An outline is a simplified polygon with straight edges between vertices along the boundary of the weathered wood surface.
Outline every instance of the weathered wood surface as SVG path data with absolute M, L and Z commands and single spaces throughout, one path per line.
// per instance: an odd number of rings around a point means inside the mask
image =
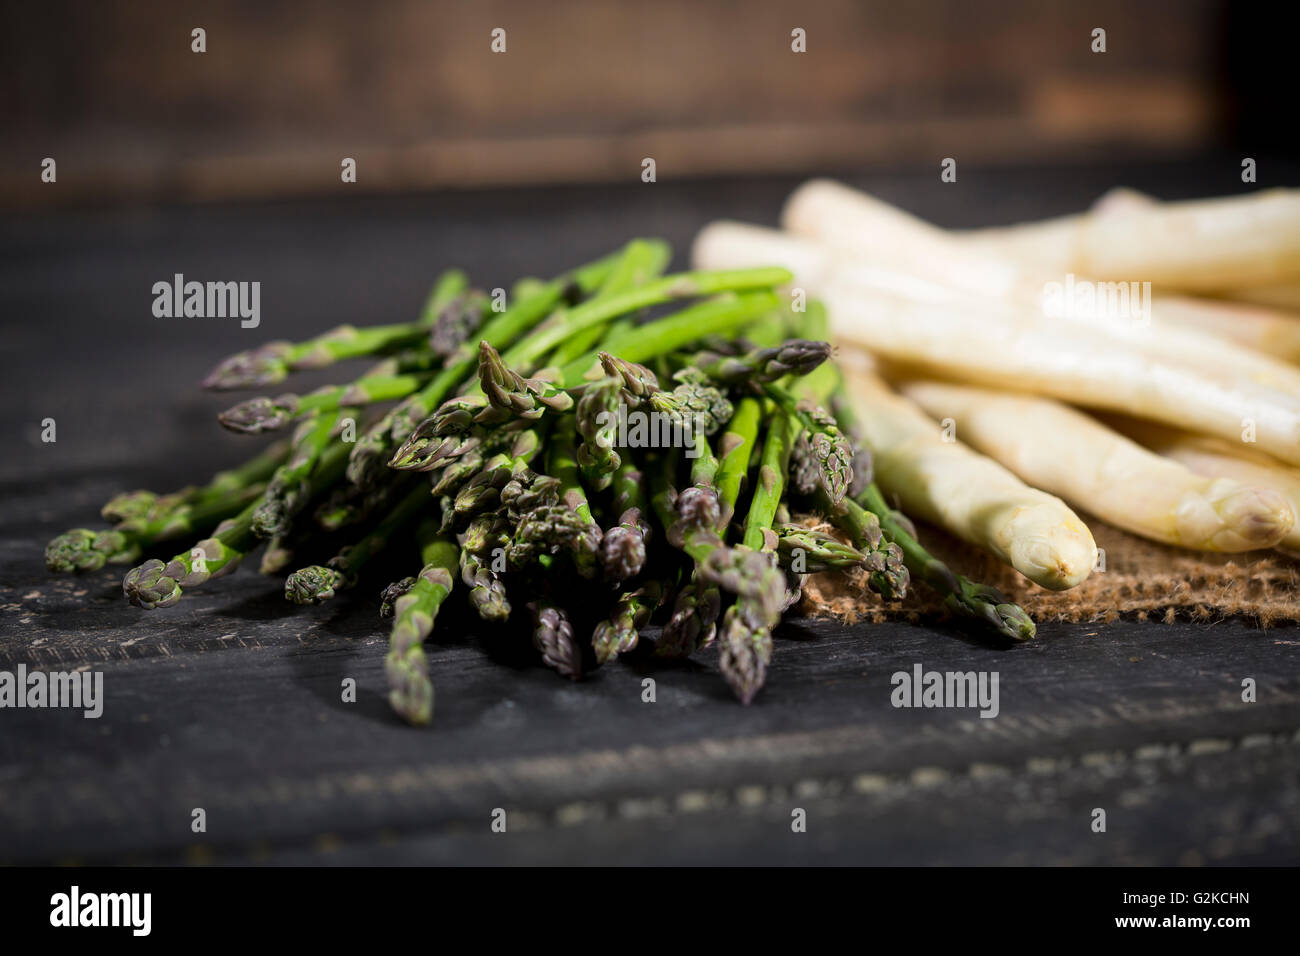
M 384 628 L 375 617 L 374 585 L 322 608 L 298 610 L 283 603 L 277 582 L 247 570 L 152 615 L 125 606 L 115 570 L 79 578 L 46 576 L 39 549 L 53 532 L 92 521 L 99 503 L 122 487 L 178 485 L 235 460 L 247 443 L 220 433 L 211 416 L 227 402 L 192 389 L 217 356 L 259 340 L 293 336 L 343 321 L 389 321 L 411 313 L 439 265 L 461 262 L 488 285 L 560 269 L 636 233 L 664 233 L 684 249 L 696 227 L 717 214 L 771 222 L 789 182 L 422 197 L 398 201 L 212 208 L 0 222 L 0 309 L 6 317 L 4 422 L 11 452 L 0 465 L 0 668 L 102 669 L 107 705 L 99 721 L 53 710 L 0 710 L 0 861 L 452 863 L 1294 863 L 1300 859 L 1300 635 L 1293 627 L 1261 632 L 1241 622 L 1046 626 L 1034 646 L 993 651 L 942 627 L 795 622 L 780 630 L 768 687 L 750 709 L 734 703 L 710 653 L 683 667 L 633 657 L 573 685 L 541 667 L 521 644 L 450 618 L 429 653 L 438 693 L 436 727 L 414 731 L 392 719 L 384 699 Z M 1117 180 L 1167 195 L 1205 190 L 1206 167 L 984 176 L 958 195 L 917 176 L 866 183 L 908 206 L 952 225 L 1066 211 Z M 220 320 L 156 320 L 150 314 L 150 285 L 179 271 L 198 279 L 262 280 L 264 323 L 254 331 Z M 982 721 L 970 711 L 893 709 L 889 675 L 918 663 L 935 670 L 998 670 L 1001 715 Z M 48 415 L 58 422 L 58 443 L 40 444 L 37 423 Z M 490 833 L 491 810 L 506 809 L 509 833 Z M 808 833 L 791 833 L 792 808 L 808 811 Z M 1107 809 L 1108 832 L 1089 831 L 1094 807 Z M 194 807 L 207 811 L 208 833 L 190 833 Z M 356 704 L 340 702 L 343 677 L 359 684 Z M 1257 681 L 1258 703 L 1242 703 L 1240 681 Z M 643 678 L 657 681 L 657 703 L 641 703 Z

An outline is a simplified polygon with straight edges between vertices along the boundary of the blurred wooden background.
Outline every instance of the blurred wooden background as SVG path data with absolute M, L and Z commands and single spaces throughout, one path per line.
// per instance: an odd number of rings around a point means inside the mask
M 833 170 L 878 165 L 935 164 L 945 157 L 983 163 L 1179 153 L 1225 145 L 1239 124 L 1237 79 L 1258 69 L 1258 58 L 1231 54 L 1243 18 L 1219 0 L 914 0 L 736 0 L 591 0 L 400 0 L 360 3 L 217 0 L 181 4 L 158 0 L 102 0 L 82 3 L 6 3 L 0 39 L 0 105 L 3 109 L 0 205 L 290 196 L 338 190 L 343 156 L 358 160 L 358 190 L 379 191 L 557 182 L 637 180 L 643 157 L 655 157 L 659 177 Z M 47 156 L 57 160 L 58 183 L 40 183 L 40 163 Z M 207 53 L 190 52 L 193 27 L 206 29 Z M 806 30 L 807 53 L 791 52 L 791 30 Z M 489 49 L 494 27 L 506 29 L 506 53 Z M 1104 27 L 1108 51 L 1093 54 L 1091 31 Z M 1247 29 L 1263 36 L 1269 25 L 1246 20 Z

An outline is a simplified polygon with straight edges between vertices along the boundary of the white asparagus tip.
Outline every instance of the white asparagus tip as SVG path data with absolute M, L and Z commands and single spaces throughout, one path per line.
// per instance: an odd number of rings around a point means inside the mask
M 1275 490 L 1244 485 L 1229 478 L 1215 481 L 1203 495 L 1191 496 L 1179 506 L 1178 517 L 1180 532 L 1185 528 L 1206 527 L 1209 532 L 1204 538 L 1202 546 L 1225 552 L 1237 552 L 1274 547 L 1287 535 L 1295 521 L 1295 515 L 1285 496 Z M 1187 543 L 1195 548 L 1198 543 L 1193 536 Z M 1212 510 L 1212 514 L 1204 513 L 1207 508 Z
M 1052 590 L 1064 590 L 1077 586 L 1091 574 L 1096 560 L 1096 545 L 1090 530 L 1078 519 L 1061 521 L 1059 507 L 1044 505 L 1018 508 L 1005 530 L 1011 541 L 1007 553 L 1013 567 L 1034 582 Z

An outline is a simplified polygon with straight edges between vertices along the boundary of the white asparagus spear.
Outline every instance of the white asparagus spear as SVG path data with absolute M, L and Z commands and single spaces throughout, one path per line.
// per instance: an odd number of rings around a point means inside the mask
M 1104 421 L 1153 452 L 1182 464 L 1197 474 L 1211 478 L 1230 478 L 1247 485 L 1275 490 L 1284 497 L 1294 513 L 1300 516 L 1300 471 L 1253 450 L 1251 446 L 1240 443 L 1233 444 L 1212 436 L 1195 434 L 1123 416 L 1108 416 Z M 1300 553 L 1300 521 L 1281 540 L 1279 546 L 1293 552 Z
M 900 391 L 936 418 L 953 418 L 957 436 L 1002 463 L 1030 484 L 1053 493 L 1119 527 L 1160 542 L 1193 549 L 1232 552 L 1274 547 L 1294 526 L 1294 512 L 1284 496 L 1271 489 L 1255 487 L 1226 478 L 1206 478 L 1173 461 L 1153 453 L 1087 415 L 1049 399 L 1016 395 L 935 381 L 911 380 L 900 383 Z
M 842 254 L 816 243 L 758 227 L 722 222 L 708 225 L 696 239 L 692 257 L 699 268 L 718 268 L 777 262 L 791 265 L 798 283 L 827 304 L 835 337 L 870 349 L 897 362 L 915 364 L 947 377 L 1023 391 L 1036 391 L 1080 404 L 1143 415 L 1196 431 L 1208 431 L 1236 441 L 1244 430 L 1253 430 L 1262 449 L 1286 461 L 1300 464 L 1300 370 L 1262 355 L 1183 329 L 1114 322 L 1104 324 L 1047 318 L 1040 311 L 1020 305 L 966 296 L 957 300 L 930 284 L 908 298 L 896 293 L 903 280 L 883 281 L 863 265 L 842 265 Z
M 970 233 L 966 238 L 972 249 L 988 255 L 1003 255 L 1034 262 L 1052 272 L 1072 272 L 1105 279 L 1150 281 L 1163 290 L 1217 292 L 1235 288 L 1296 282 L 1300 277 L 1300 190 L 1273 189 L 1243 196 L 1129 207 L 1118 215 L 1093 214 Z
M 855 342 L 893 360 L 917 365 L 947 377 L 1014 390 L 1035 392 L 1083 405 L 1128 413 L 1238 441 L 1243 432 L 1253 433 L 1262 451 L 1300 465 L 1300 394 L 1256 381 L 1231 367 L 1225 345 L 1223 367 L 1216 367 L 1211 357 L 1193 362 L 1183 355 L 1160 356 L 1100 328 L 1079 323 L 1055 325 L 1007 322 L 1003 316 L 966 312 L 867 293 L 850 283 L 835 280 L 817 289 L 830 312 L 833 333 L 841 340 Z
M 872 453 L 876 480 L 888 497 L 896 497 L 908 514 L 935 523 L 966 541 L 985 548 L 1037 584 L 1055 590 L 1073 587 L 1088 577 L 1095 563 L 1096 545 L 1086 525 L 1060 499 L 1025 485 L 1004 467 L 960 443 L 945 441 L 940 428 L 913 404 L 890 390 L 868 369 L 847 356 L 843 368 L 865 441 Z
M 967 252 L 1019 263 L 1028 270 L 1043 275 L 1055 275 L 1075 271 L 1079 252 L 1079 237 L 1091 216 L 1123 217 L 1157 202 L 1150 197 L 1132 190 L 1117 188 L 1102 195 L 1088 211 L 1008 226 L 953 232 L 947 234 Z
M 1197 297 L 1156 295 L 1152 303 L 1152 325 L 1168 324 L 1218 338 L 1292 364 L 1300 364 L 1300 316 L 1281 309 L 1271 308 L 1234 301 L 1224 301 Z
M 1047 281 L 1061 283 L 1069 274 L 1079 287 L 1098 284 L 1078 261 L 1077 237 L 1089 222 L 1103 222 L 1116 229 L 1139 228 L 1145 216 L 1162 207 L 1155 199 L 1130 189 L 1116 188 L 1103 195 L 1089 212 L 1019 226 L 969 233 L 947 232 L 857 190 L 826 180 L 813 180 L 796 190 L 786 204 L 783 220 L 787 228 L 800 236 L 823 242 L 881 272 L 891 269 L 961 293 L 1010 298 L 1042 306 Z M 1150 317 L 1153 324 L 1190 328 L 1254 348 L 1288 361 L 1300 357 L 1300 322 L 1284 310 L 1300 308 L 1300 282 L 1290 286 L 1268 286 L 1222 293 L 1227 297 L 1269 304 L 1272 295 L 1283 312 L 1249 309 L 1228 303 L 1157 294 Z M 1152 275 L 1123 275 L 1123 281 L 1151 281 Z
M 1218 376 L 1231 372 L 1246 381 L 1300 394 L 1300 370 L 1276 357 L 1281 348 L 1300 349 L 1300 322 L 1246 310 L 1237 329 L 1251 331 L 1256 342 L 1270 346 L 1268 353 L 1224 341 L 1199 326 L 1217 326 L 1231 321 L 1215 312 L 1224 306 L 1202 307 L 1197 300 L 1169 297 L 1142 304 L 1140 290 L 1127 309 L 1129 289 L 1106 289 L 1115 284 L 1096 284 L 1091 312 L 1082 307 L 1048 314 L 1043 307 L 1052 296 L 1043 294 L 1037 304 L 1020 299 L 975 296 L 925 278 L 879 266 L 832 245 L 755 226 L 724 221 L 707 225 L 696 238 L 693 256 L 698 268 L 734 268 L 752 264 L 783 263 L 796 275 L 796 284 L 817 295 L 840 279 L 851 281 L 863 293 L 922 303 L 943 304 L 961 316 L 977 311 L 979 329 L 991 321 L 1071 335 L 1102 335 L 1107 349 L 1137 348 L 1153 356 L 1208 369 Z M 1075 285 L 1058 283 L 1057 307 L 1069 300 Z
M 1040 269 L 1035 264 L 1026 270 L 1013 258 L 992 256 L 945 231 L 867 194 L 830 180 L 812 180 L 792 192 L 782 212 L 782 226 L 797 236 L 817 240 L 854 257 L 861 262 L 916 277 L 964 293 L 994 298 L 1009 297 L 1027 299 L 1041 294 L 1043 283 Z

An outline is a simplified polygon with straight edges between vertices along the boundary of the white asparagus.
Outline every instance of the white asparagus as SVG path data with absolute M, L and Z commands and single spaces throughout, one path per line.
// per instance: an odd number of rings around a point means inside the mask
M 1225 301 L 1186 296 L 1172 296 L 1156 295 L 1152 303 L 1152 325 L 1168 324 L 1218 338 L 1292 364 L 1300 364 L 1300 316 L 1283 310 L 1235 301 Z
M 869 264 L 876 273 L 895 272 L 961 293 L 1007 298 L 1043 307 L 1047 281 L 1062 283 L 1067 275 L 1079 289 L 1098 287 L 1098 283 L 1076 259 L 1075 239 L 1090 221 L 1104 221 L 1120 229 L 1132 228 L 1133 218 L 1163 208 L 1155 199 L 1130 189 L 1115 188 L 1101 197 L 1089 212 L 1007 228 L 968 233 L 947 232 L 861 192 L 828 180 L 813 180 L 793 192 L 782 218 L 787 228 L 800 236 L 828 244 L 841 256 Z M 1273 296 L 1283 312 L 1161 293 L 1158 286 L 1150 317 L 1151 325 L 1183 327 L 1257 349 L 1289 362 L 1300 358 L 1300 321 L 1285 310 L 1300 308 L 1300 282 L 1289 286 L 1270 286 L 1224 292 L 1225 298 L 1248 299 L 1267 305 Z M 1151 281 L 1150 275 L 1127 274 L 1123 281 Z M 1110 286 L 1096 290 L 1111 296 L 1128 291 Z M 1107 319 L 1105 308 L 1095 317 Z M 918 297 L 898 288 L 900 294 Z
M 1073 284 L 1059 284 L 1053 302 L 1059 307 L 1051 313 L 1044 307 L 1051 297 L 1040 292 L 1035 303 L 1023 297 L 979 297 L 919 276 L 876 265 L 833 245 L 751 225 L 722 221 L 707 225 L 697 237 L 693 255 L 698 268 L 727 268 L 779 262 L 791 269 L 798 283 L 816 295 L 840 280 L 850 281 L 863 293 L 928 304 L 943 304 L 959 315 L 969 315 L 979 331 L 994 321 L 1018 327 L 1037 328 L 1084 337 L 1095 333 L 1104 336 L 1107 349 L 1137 348 L 1149 355 L 1211 370 L 1216 376 L 1231 372 L 1245 381 L 1300 394 L 1300 369 L 1276 357 L 1282 348 L 1300 350 L 1300 322 L 1243 307 L 1202 306 L 1203 301 L 1167 296 L 1142 304 L 1140 290 L 1130 300 L 1129 291 L 1114 283 L 1092 284 L 1090 300 L 1079 296 Z M 1269 348 L 1260 352 L 1243 343 L 1226 342 L 1210 330 L 1231 324 L 1241 335 Z M 1219 314 L 1230 310 L 1232 318 Z
M 909 380 L 900 383 L 900 391 L 936 418 L 953 418 L 958 437 L 1004 464 L 1026 482 L 1053 493 L 1119 527 L 1163 543 L 1201 550 L 1232 552 L 1274 547 L 1294 526 L 1295 515 L 1286 498 L 1275 490 L 1247 485 L 1228 478 L 1207 478 L 1148 450 L 1087 415 L 1050 399 L 1016 395 L 935 381 Z
M 846 361 L 843 369 L 867 445 L 872 452 L 876 479 L 886 494 L 897 499 L 908 514 L 939 525 L 963 539 L 988 550 L 1039 585 L 1055 590 L 1073 587 L 1088 577 L 1095 563 L 1096 547 L 1089 529 L 1060 499 L 1025 485 L 1002 466 L 958 442 L 945 442 L 940 430 L 918 407 L 891 391 L 868 370 Z
M 1200 435 L 1121 416 L 1109 416 L 1104 421 L 1153 452 L 1182 464 L 1197 474 L 1211 478 L 1230 478 L 1247 485 L 1274 490 L 1283 496 L 1295 514 L 1300 515 L 1300 471 L 1240 443 L 1233 444 L 1212 436 Z M 1300 521 L 1279 542 L 1279 547 L 1300 554 Z
M 696 239 L 693 255 L 698 268 L 717 268 L 776 262 L 791 266 L 798 283 L 827 304 L 836 339 L 861 345 L 897 362 L 910 363 L 945 377 L 1049 395 L 1079 404 L 1142 415 L 1190 430 L 1211 432 L 1236 441 L 1244 430 L 1253 430 L 1262 450 L 1288 462 L 1300 463 L 1300 371 L 1268 357 L 1185 329 L 1114 322 L 1102 324 L 1048 317 L 1030 307 L 968 296 L 957 301 L 929 283 L 908 297 L 866 267 L 841 264 L 843 255 L 818 244 L 757 227 L 722 222 L 705 227 Z
M 987 254 L 970 244 L 957 240 L 954 235 L 867 194 L 830 180 L 813 180 L 797 188 L 787 201 L 781 217 L 784 228 L 797 236 L 820 241 L 867 264 L 915 277 L 958 292 L 993 298 L 1032 298 L 1042 293 L 1041 270 L 1035 264 L 1026 270 L 1013 258 Z
M 1214 293 L 1229 289 L 1296 282 L 1300 277 L 1300 190 L 1273 189 L 1240 196 L 1185 202 L 1129 205 L 1119 213 L 1089 214 L 970 233 L 964 238 L 973 250 L 989 256 L 1005 256 L 1036 263 L 1044 271 L 1077 273 L 1104 279 L 1149 281 L 1164 291 L 1179 290 Z

